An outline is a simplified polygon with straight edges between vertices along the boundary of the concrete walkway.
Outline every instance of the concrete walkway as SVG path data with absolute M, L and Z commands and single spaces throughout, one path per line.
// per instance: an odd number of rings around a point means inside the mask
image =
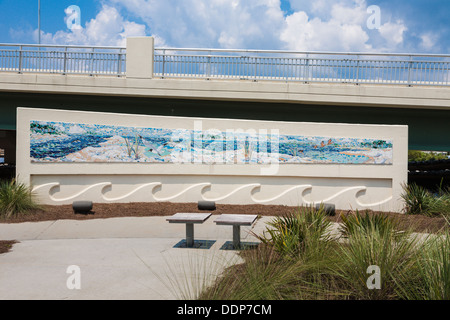
M 173 248 L 177 243 L 185 237 L 185 224 L 169 224 L 164 217 L 151 217 L 96 219 L 83 221 L 75 220 L 66 220 L 13 224 L 0 224 L 0 240 L 16 240 L 21 242 L 14 245 L 11 252 L 0 255 L 0 299 L 153 299 L 193 299 L 202 288 L 215 280 L 225 267 L 242 261 L 234 250 L 221 250 L 222 245 L 227 241 L 232 240 L 232 226 L 218 226 L 213 222 L 217 216 L 213 215 L 205 223 L 194 227 L 195 239 L 217 241 L 208 249 L 193 249 Z M 241 227 L 241 242 L 256 242 L 255 238 L 249 234 L 250 227 Z M 272 217 L 263 217 L 251 228 L 256 234 L 265 229 L 265 223 Z

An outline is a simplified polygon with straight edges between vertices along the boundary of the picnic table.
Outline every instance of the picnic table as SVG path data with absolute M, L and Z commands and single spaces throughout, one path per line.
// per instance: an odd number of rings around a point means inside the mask
M 176 214 L 166 219 L 170 223 L 182 223 L 186 224 L 186 246 L 190 248 L 194 247 L 194 224 L 201 224 L 207 220 L 211 215 L 211 213 L 176 213 Z
M 257 215 L 251 215 L 229 214 L 221 214 L 214 222 L 218 225 L 229 225 L 233 226 L 233 245 L 235 249 L 240 248 L 240 226 L 250 226 L 254 223 L 257 218 Z

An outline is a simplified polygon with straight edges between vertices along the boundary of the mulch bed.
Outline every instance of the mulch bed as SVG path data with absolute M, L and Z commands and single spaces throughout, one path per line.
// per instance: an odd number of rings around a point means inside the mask
M 17 241 L 11 240 L 0 240 L 0 254 L 1 254 L 9 252 L 14 244 L 18 242 Z
M 197 203 L 178 203 L 159 202 L 155 203 L 98 204 L 94 204 L 92 213 L 86 214 L 75 214 L 72 209 L 72 205 L 50 206 L 44 206 L 42 210 L 38 210 L 24 216 L 7 219 L 0 219 L 0 223 L 11 223 L 32 222 L 67 219 L 76 220 L 104 219 L 118 217 L 138 217 L 161 216 L 169 216 L 179 212 L 203 212 L 198 210 Z M 386 214 L 398 220 L 401 226 L 405 227 L 412 226 L 413 230 L 417 232 L 435 232 L 449 226 L 443 217 L 429 217 L 421 215 L 410 215 L 395 213 L 382 213 L 368 211 L 372 214 Z M 217 204 L 216 210 L 210 212 L 217 214 L 233 213 L 238 214 L 256 214 L 262 216 L 277 216 L 287 214 L 299 208 L 294 207 L 275 205 L 225 205 Z M 340 214 L 353 214 L 349 211 L 337 211 L 335 216 L 329 217 L 332 222 L 340 222 Z

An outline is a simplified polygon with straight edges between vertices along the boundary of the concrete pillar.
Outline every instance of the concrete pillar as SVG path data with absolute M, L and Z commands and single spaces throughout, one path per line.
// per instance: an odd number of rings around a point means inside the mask
M 192 248 L 194 245 L 194 227 L 193 223 L 186 223 L 186 246 L 190 248 Z
M 236 249 L 240 248 L 240 225 L 233 225 L 233 243 L 234 249 Z
M 154 48 L 154 37 L 133 37 L 131 38 L 127 38 L 126 49 L 126 78 L 146 78 L 148 79 L 153 78 Z

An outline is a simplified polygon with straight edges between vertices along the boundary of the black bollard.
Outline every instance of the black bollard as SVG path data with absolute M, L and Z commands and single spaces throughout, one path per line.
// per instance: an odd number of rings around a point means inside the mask
M 321 208 L 323 208 L 324 212 L 328 215 L 330 216 L 334 216 L 335 214 L 335 206 L 334 204 L 326 203 L 320 203 L 322 204 L 317 204 L 315 205 L 315 209 L 318 210 Z
M 214 201 L 198 201 L 198 210 L 206 210 L 210 211 L 212 210 L 216 210 L 216 206 Z

